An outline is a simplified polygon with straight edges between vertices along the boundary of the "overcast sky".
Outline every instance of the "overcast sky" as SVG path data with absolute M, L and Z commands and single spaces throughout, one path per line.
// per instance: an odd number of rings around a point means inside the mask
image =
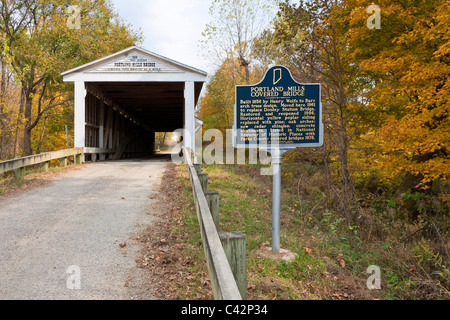
M 115 8 L 119 15 L 133 26 L 136 30 L 141 28 L 144 36 L 144 43 L 141 45 L 146 49 L 174 60 L 208 72 L 210 68 L 207 61 L 202 57 L 198 42 L 202 38 L 201 34 L 210 19 L 208 11 L 213 0 L 112 0 Z
M 144 37 L 144 42 L 142 45 L 145 49 L 190 66 L 203 70 L 209 73 L 214 72 L 215 68 L 208 59 L 203 56 L 199 43 L 202 38 L 201 33 L 205 30 L 206 24 L 211 23 L 211 18 L 209 14 L 209 10 L 213 0 L 111 0 L 117 13 L 137 30 L 140 28 Z M 298 3 L 298 0 L 291 0 L 291 3 Z M 269 3 L 273 0 L 268 0 Z

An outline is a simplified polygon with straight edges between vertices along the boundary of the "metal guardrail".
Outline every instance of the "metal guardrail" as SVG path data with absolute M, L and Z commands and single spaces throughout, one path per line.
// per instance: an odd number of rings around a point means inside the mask
M 242 296 L 240 291 L 221 241 L 218 230 L 214 221 L 203 190 L 201 182 L 198 176 L 197 171 L 191 160 L 191 155 L 190 151 L 184 148 L 183 151 L 185 162 L 189 172 L 194 198 L 195 206 L 200 227 L 202 241 L 213 291 L 215 300 L 242 300 Z

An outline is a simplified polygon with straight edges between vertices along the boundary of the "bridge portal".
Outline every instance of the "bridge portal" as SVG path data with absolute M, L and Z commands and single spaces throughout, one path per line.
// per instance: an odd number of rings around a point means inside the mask
M 156 132 L 169 132 L 183 128 L 189 132 L 190 138 L 184 140 L 185 146 L 195 150 L 195 108 L 208 73 L 151 52 L 139 47 L 131 47 L 124 50 L 62 73 L 64 82 L 74 82 L 75 112 L 75 148 L 82 147 L 92 159 L 117 159 L 122 157 L 153 153 Z

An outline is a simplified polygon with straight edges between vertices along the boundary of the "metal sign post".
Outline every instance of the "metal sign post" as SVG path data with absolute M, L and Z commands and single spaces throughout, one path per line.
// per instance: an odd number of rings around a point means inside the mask
M 272 251 L 276 253 L 280 252 L 280 232 L 281 192 L 281 174 L 282 158 L 284 153 L 290 150 L 293 150 L 293 148 L 288 148 L 272 147 L 269 151 L 271 152 L 272 164 L 273 185 L 272 196 Z
M 282 156 L 285 151 L 278 148 L 274 148 L 276 149 L 272 149 L 272 160 L 273 172 L 272 209 L 272 251 L 277 254 L 280 250 L 280 218 L 281 196 L 281 174 Z

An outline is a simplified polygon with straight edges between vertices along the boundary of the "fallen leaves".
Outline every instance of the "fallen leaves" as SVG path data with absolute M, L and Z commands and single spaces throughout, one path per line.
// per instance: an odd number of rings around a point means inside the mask
M 339 263 L 339 265 L 343 268 L 345 268 L 345 262 L 342 258 L 343 256 L 342 254 L 338 254 L 337 258 L 336 258 Z
M 122 248 L 122 254 L 124 254 L 124 256 L 127 252 L 127 250 L 123 248 L 125 248 L 127 244 L 125 241 L 123 243 L 119 243 L 119 247 Z
M 336 293 L 332 294 L 332 299 L 335 300 L 340 300 L 349 299 L 350 297 L 347 292 L 346 294 L 345 292 L 343 293 Z
M 197 299 L 212 299 L 211 283 L 208 278 L 207 270 L 193 272 L 193 258 L 188 255 L 190 244 L 185 240 L 191 236 L 184 227 L 183 216 L 184 205 L 179 201 L 182 188 L 177 176 L 177 171 L 175 167 L 168 167 L 161 182 L 160 190 L 149 195 L 148 199 L 154 199 L 147 209 L 156 219 L 140 237 L 144 247 L 141 256 L 136 262 L 139 267 L 143 268 L 148 277 L 148 285 L 158 299 L 164 300 L 169 299 L 179 299 L 184 296 L 197 296 Z
M 247 290 L 255 290 L 256 289 L 256 285 L 252 283 L 247 283 Z

